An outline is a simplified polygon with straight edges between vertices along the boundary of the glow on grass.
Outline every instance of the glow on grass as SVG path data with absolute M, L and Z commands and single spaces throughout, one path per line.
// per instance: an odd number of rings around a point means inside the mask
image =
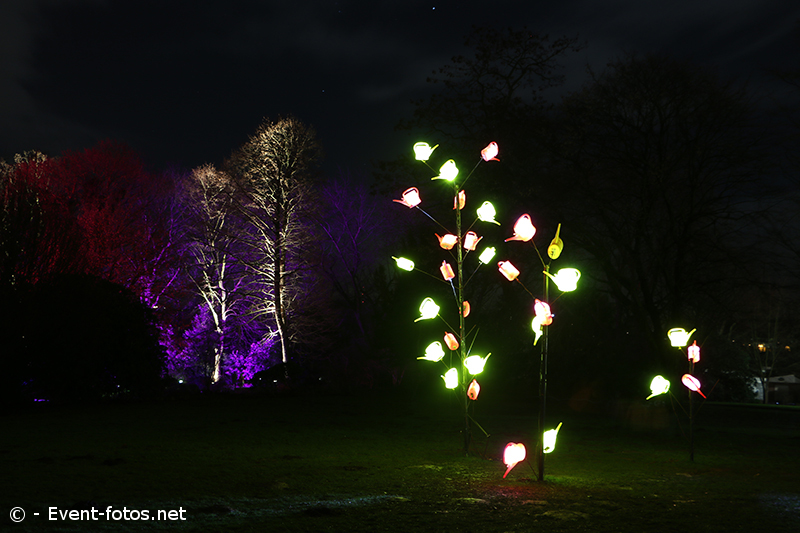
M 670 382 L 661 375 L 658 375 L 653 378 L 650 385 L 651 393 L 646 399 L 648 400 L 658 395 L 665 394 L 669 391 L 670 387 Z
M 543 453 L 551 453 L 555 448 L 556 441 L 558 433 L 562 425 L 561 421 L 555 429 L 546 431 L 543 434 Z
M 526 455 L 526 447 L 521 443 L 517 443 L 509 442 L 506 446 L 504 451 L 503 460 L 507 468 L 503 476 L 504 480 L 514 466 L 525 459 Z

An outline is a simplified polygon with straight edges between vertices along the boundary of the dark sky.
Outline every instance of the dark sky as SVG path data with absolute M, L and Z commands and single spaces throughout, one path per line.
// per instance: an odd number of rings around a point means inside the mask
M 553 36 L 578 35 L 589 47 L 566 62 L 567 91 L 583 84 L 587 63 L 597 69 L 625 52 L 665 52 L 718 69 L 721 74 L 750 79 L 755 89 L 781 92 L 781 86 L 766 80 L 765 71 L 772 68 L 800 68 L 800 42 L 797 37 L 800 3 L 796 0 L 644 0 L 406 1 L 134 0 L 0 0 L 0 158 L 30 148 L 56 155 L 67 149 L 80 150 L 107 138 L 128 142 L 155 168 L 173 163 L 188 169 L 207 162 L 220 163 L 254 131 L 262 118 L 291 113 L 315 127 L 327 154 L 327 168 L 368 169 L 369 160 L 393 157 L 407 149 L 405 136 L 392 131 L 395 124 L 410 111 L 409 100 L 426 94 L 426 76 L 463 50 L 463 40 L 471 25 L 520 26 Z

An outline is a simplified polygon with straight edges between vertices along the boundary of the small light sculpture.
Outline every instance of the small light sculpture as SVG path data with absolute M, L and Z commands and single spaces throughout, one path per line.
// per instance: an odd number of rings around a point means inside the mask
M 426 347 L 426 351 L 424 356 L 416 358 L 436 362 L 441 361 L 445 354 L 440 341 L 435 341 L 430 344 Z
M 526 242 L 532 239 L 537 229 L 534 227 L 528 214 L 525 214 L 518 218 L 514 226 L 514 236 L 511 237 L 505 240 L 505 242 L 516 240 Z
M 493 205 L 490 201 L 485 201 L 477 210 L 477 215 L 480 220 L 484 222 L 488 222 L 500 225 L 500 223 L 495 220 L 496 215 L 496 211 Z
M 504 452 L 503 460 L 507 468 L 503 477 L 505 479 L 507 475 L 516 464 L 524 460 L 526 456 L 526 451 L 525 446 L 521 443 L 517 443 L 509 442 L 506 446 Z
M 542 440 L 543 444 L 543 453 L 550 453 L 554 450 L 558 433 L 563 423 L 560 422 L 556 429 L 545 431 L 543 434 Z
M 454 272 L 451 266 L 445 260 L 440 267 L 440 271 L 445 281 L 450 281 L 455 277 Z
M 510 281 L 514 281 L 520 273 L 516 267 L 508 261 L 500 261 L 498 264 L 499 271 Z
M 400 200 L 395 199 L 392 201 L 399 203 L 408 207 L 413 208 L 420 204 L 421 202 L 418 189 L 415 187 L 411 187 L 404 192 Z
M 540 317 L 542 320 L 542 324 L 546 326 L 552 324 L 552 316 L 551 309 L 549 304 L 538 299 L 535 299 L 534 308 L 534 313 L 536 317 Z
M 562 268 L 554 275 L 553 275 L 546 271 L 543 272 L 554 282 L 559 290 L 563 292 L 570 292 L 575 290 L 581 275 L 579 270 L 572 268 Z
M 448 348 L 452 351 L 457 350 L 459 346 L 459 342 L 453 333 L 446 332 L 444 336 L 444 341 Z
M 410 271 L 414 270 L 415 266 L 413 261 L 405 258 L 399 257 L 391 257 L 396 261 L 397 267 L 403 270 Z
M 684 386 L 685 386 L 690 390 L 698 393 L 704 398 L 706 398 L 705 394 L 699 389 L 701 385 L 698 379 L 693 376 L 689 374 L 684 374 L 681 380 Z
M 500 161 L 495 157 L 498 153 L 498 146 L 496 142 L 490 142 L 481 152 L 481 156 L 484 161 Z
M 414 321 L 416 321 L 435 318 L 438 315 L 440 308 L 433 300 L 433 299 L 429 297 L 425 298 L 421 304 L 419 309 L 421 316 Z
M 474 401 L 478 398 L 480 391 L 480 386 L 476 379 L 473 379 L 468 388 L 467 395 L 469 399 Z
M 457 244 L 458 240 L 457 236 L 452 234 L 446 234 L 442 236 L 435 234 L 439 241 L 439 244 L 442 249 L 449 250 L 453 248 Z
M 695 340 L 692 345 L 688 347 L 688 360 L 693 363 L 698 363 L 700 360 L 700 346 L 697 345 L 697 341 Z
M 458 385 L 458 372 L 456 368 L 450 368 L 445 374 L 441 376 L 445 383 L 445 387 L 448 389 L 455 389 Z
M 487 264 L 492 261 L 493 257 L 495 256 L 496 250 L 494 247 L 487 247 L 479 256 L 479 261 L 483 264 Z
M 466 194 L 464 190 L 461 190 L 455 198 L 454 196 L 454 211 L 456 208 L 460 210 L 464 208 L 466 200 Z
M 441 166 L 439 170 L 440 174 L 431 180 L 442 179 L 448 181 L 453 181 L 457 176 L 459 171 L 456 165 L 454 160 L 450 159 Z
M 554 238 L 551 242 L 548 248 L 547 252 L 549 257 L 554 260 L 559 257 L 563 249 L 563 242 L 559 237 L 561 225 L 559 222 L 557 229 L 556 234 Z
M 476 355 L 470 356 L 464 359 L 463 363 L 467 370 L 471 375 L 476 375 L 482 372 L 484 368 L 486 361 L 491 354 L 487 354 L 487 356 L 483 357 Z
M 463 304 L 462 309 L 462 313 L 464 317 L 465 317 L 469 316 L 471 309 L 471 307 L 468 301 L 464 301 Z
M 477 234 L 473 231 L 468 231 L 464 237 L 464 242 L 463 247 L 467 250 L 474 251 L 478 243 L 482 238 L 477 236 Z
M 658 375 L 653 378 L 650 385 L 651 393 L 646 399 L 647 400 L 659 395 L 665 394 L 669 391 L 670 387 L 670 382 L 662 376 Z
M 669 330 L 667 334 L 673 347 L 685 347 L 688 343 L 689 338 L 696 329 L 692 329 L 688 334 L 684 328 L 674 328 Z
M 415 155 L 415 159 L 421 161 L 428 161 L 432 153 L 438 146 L 438 144 L 431 148 L 428 143 L 424 142 L 418 142 L 413 147 Z

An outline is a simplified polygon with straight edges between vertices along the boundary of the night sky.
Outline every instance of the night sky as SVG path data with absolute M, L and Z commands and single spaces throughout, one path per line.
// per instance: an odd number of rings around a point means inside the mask
M 586 65 L 596 69 L 627 52 L 664 52 L 716 69 L 723 75 L 746 79 L 762 94 L 781 99 L 786 88 L 768 78 L 769 69 L 800 69 L 799 3 L 795 0 L 624 0 L 436 2 L 403 1 L 135 0 L 1 0 L 0 5 L 0 156 L 9 160 L 14 153 L 34 148 L 55 156 L 66 150 L 80 150 L 108 138 L 127 142 L 155 168 L 173 164 L 189 169 L 207 162 L 219 164 L 253 132 L 262 119 L 291 113 L 315 127 L 326 154 L 326 167 L 367 171 L 371 160 L 392 158 L 406 149 L 407 135 L 393 131 L 394 125 L 411 111 L 410 100 L 427 94 L 426 76 L 463 50 L 463 40 L 472 25 L 523 27 L 553 36 L 577 36 L 589 46 L 565 62 L 566 90 L 577 89 L 586 79 Z

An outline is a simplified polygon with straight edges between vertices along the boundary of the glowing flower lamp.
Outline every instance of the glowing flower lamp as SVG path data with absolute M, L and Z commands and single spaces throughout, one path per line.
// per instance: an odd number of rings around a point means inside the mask
M 558 432 L 562 425 L 561 421 L 558 426 L 553 430 L 548 430 L 543 433 L 543 453 L 550 453 L 554 450 L 556 442 Z
M 465 317 L 469 316 L 471 308 L 471 307 L 468 301 L 464 301 L 463 303 L 462 310 L 463 316 Z
M 559 270 L 554 276 L 545 270 L 544 273 L 546 275 L 554 282 L 560 291 L 565 292 L 574 291 L 577 287 L 578 279 L 579 281 L 581 275 L 579 270 L 572 268 L 565 268 Z
M 514 466 L 525 459 L 526 455 L 526 451 L 525 446 L 521 443 L 515 443 L 511 442 L 506 445 L 504 452 L 503 460 L 507 468 L 507 469 L 503 477 L 504 479 Z
M 484 368 L 486 361 L 491 354 L 487 354 L 487 356 L 483 357 L 476 355 L 470 356 L 464 359 L 463 363 L 467 370 L 471 375 L 476 375 L 482 372 Z
M 516 240 L 526 242 L 533 238 L 537 229 L 534 227 L 528 214 L 525 214 L 519 217 L 514 226 L 514 236 L 511 237 L 505 240 L 505 242 Z
M 698 363 L 700 360 L 700 348 L 697 344 L 696 339 L 692 345 L 688 347 L 688 360 L 693 363 Z
M 484 264 L 488 264 L 493 258 L 495 256 L 496 250 L 494 247 L 487 247 L 479 256 L 480 263 Z
M 480 392 L 480 386 L 476 379 L 473 379 L 468 388 L 467 395 L 469 399 L 473 400 L 477 400 L 478 396 Z
M 429 297 L 425 298 L 421 304 L 419 309 L 421 316 L 415 320 L 415 322 L 421 320 L 434 318 L 438 315 L 440 308 L 433 300 L 433 299 Z
M 454 211 L 457 207 L 460 210 L 464 208 L 466 200 L 466 194 L 464 190 L 461 190 L 455 198 L 454 196 Z
M 482 238 L 477 236 L 477 234 L 473 231 L 468 231 L 464 238 L 464 245 L 463 243 L 464 248 L 470 251 L 474 251 L 478 243 Z
M 424 142 L 418 142 L 413 147 L 415 155 L 415 159 L 421 161 L 427 161 L 430 157 L 432 153 L 438 146 L 438 144 L 431 148 L 428 143 Z
M 561 225 L 559 222 L 557 229 L 556 234 L 554 238 L 551 242 L 549 246 L 547 251 L 548 255 L 551 259 L 557 259 L 560 255 L 563 249 L 563 242 L 559 237 Z
M 454 277 L 454 272 L 451 266 L 445 260 L 440 267 L 440 271 L 445 281 L 451 281 Z
M 693 376 L 689 374 L 684 374 L 681 380 L 684 386 L 685 386 L 690 390 L 698 393 L 704 398 L 706 398 L 705 394 L 699 389 L 701 385 L 698 379 Z
M 457 350 L 459 346 L 459 342 L 453 333 L 446 332 L 444 336 L 444 341 L 448 348 L 452 351 Z
M 445 383 L 445 387 L 449 389 L 455 389 L 458 385 L 458 372 L 456 368 L 450 368 L 445 374 L 441 376 Z
M 662 376 L 659 375 L 654 377 L 650 384 L 651 394 L 646 399 L 648 400 L 658 395 L 665 394 L 669 391 L 670 387 L 670 382 Z
M 500 261 L 498 264 L 499 271 L 510 281 L 514 281 L 517 277 L 519 273 L 518 269 L 512 264 L 508 261 Z
M 428 345 L 426 349 L 425 355 L 417 358 L 435 362 L 441 361 L 445 354 L 440 341 L 435 341 Z
M 498 146 L 496 142 L 490 142 L 485 148 L 481 150 L 481 158 L 485 161 L 489 161 L 493 160 L 496 161 L 500 161 L 495 157 L 498 153 Z
M 454 161 L 455 160 L 450 159 L 441 166 L 439 170 L 440 174 L 431 180 L 442 179 L 448 181 L 453 181 L 457 176 L 459 171 Z
M 687 345 L 689 339 L 692 334 L 697 329 L 694 329 L 687 333 L 684 328 L 674 328 L 669 330 L 667 334 L 673 347 L 683 347 Z
M 543 328 L 542 330 L 543 322 L 543 317 L 536 316 L 532 321 L 532 328 L 535 334 L 534 345 L 538 343 L 539 338 L 543 335 Z
M 444 236 L 440 236 L 437 234 L 435 234 L 439 241 L 440 247 L 446 250 L 450 250 L 457 244 L 458 240 L 457 236 L 452 234 L 445 234 Z
M 421 203 L 418 189 L 415 187 L 411 187 L 404 192 L 400 200 L 395 199 L 393 201 L 401 204 L 411 208 L 415 207 Z
M 546 326 L 551 324 L 553 316 L 549 304 L 538 299 L 535 299 L 534 308 L 534 312 L 535 316 L 541 318 L 542 324 Z
M 477 215 L 480 220 L 484 222 L 488 222 L 500 225 L 500 223 L 495 220 L 496 215 L 496 211 L 493 205 L 490 201 L 485 201 L 477 210 Z
M 392 259 L 396 260 L 397 267 L 403 270 L 410 271 L 414 270 L 415 265 L 413 261 L 402 257 L 398 258 L 393 256 Z

